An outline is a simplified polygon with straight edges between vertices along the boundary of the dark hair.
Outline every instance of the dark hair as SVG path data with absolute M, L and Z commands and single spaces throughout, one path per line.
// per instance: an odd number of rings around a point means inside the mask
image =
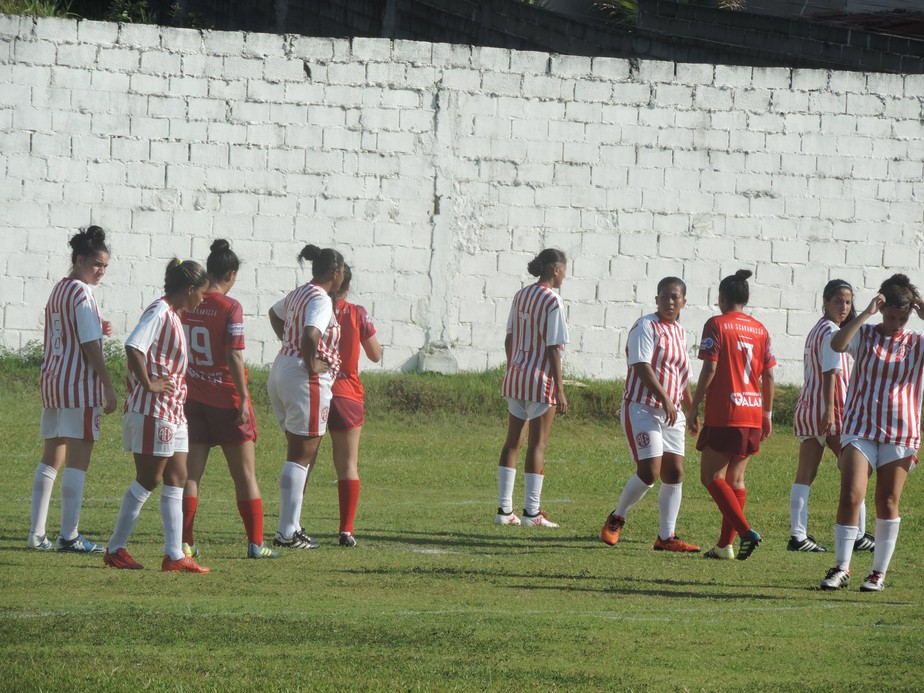
M 336 292 L 332 292 L 330 295 L 333 300 L 340 300 L 349 290 L 352 277 L 351 267 L 345 263 L 343 265 L 343 280 L 339 288 Z
M 672 276 L 669 276 L 662 279 L 657 286 L 657 293 L 660 294 L 663 288 L 672 285 L 678 285 L 681 289 L 682 294 L 685 298 L 687 291 L 686 283 L 680 278 Z
M 205 286 L 208 282 L 208 276 L 205 269 L 197 262 L 189 260 L 185 261 L 174 257 L 168 265 L 165 274 L 164 291 L 166 296 L 188 288 Z
M 916 299 L 919 298 L 917 287 L 912 284 L 907 276 L 903 274 L 896 274 L 884 281 L 880 287 L 879 292 L 885 299 L 885 306 L 900 308 L 905 308 L 911 306 Z
M 94 255 L 101 252 L 110 253 L 105 241 L 106 233 L 100 226 L 92 225 L 80 231 L 70 239 L 69 244 L 72 249 L 72 265 L 76 265 L 78 256 L 87 256 Z
M 240 262 L 238 257 L 231 248 L 229 242 L 223 239 L 217 239 L 211 244 L 210 251 L 206 265 L 208 276 L 214 279 L 221 279 L 230 272 L 239 270 Z
M 725 297 L 726 301 L 734 305 L 746 305 L 749 300 L 749 286 L 747 280 L 753 273 L 749 270 L 739 270 L 733 275 L 729 275 L 722 279 L 719 285 L 719 295 Z
M 833 298 L 838 292 L 844 289 L 848 290 L 853 297 L 854 289 L 850 283 L 841 279 L 833 279 L 826 284 L 823 290 L 823 301 L 827 302 Z M 847 316 L 839 327 L 844 327 L 857 317 L 855 306 L 852 301 L 850 310 Z
M 298 257 L 299 264 L 303 264 L 304 259 L 312 262 L 312 271 L 313 279 L 325 279 L 338 269 L 344 266 L 344 260 L 342 255 L 337 251 L 331 248 L 321 249 L 314 245 L 310 244 L 304 246 Z
M 530 275 L 537 277 L 545 276 L 550 269 L 555 265 L 568 263 L 564 252 L 553 248 L 547 248 L 542 251 L 532 260 L 528 263 L 527 268 Z

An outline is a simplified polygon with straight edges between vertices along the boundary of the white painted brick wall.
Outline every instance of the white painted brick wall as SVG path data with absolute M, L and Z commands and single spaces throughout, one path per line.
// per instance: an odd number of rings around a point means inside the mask
M 816 318 L 822 284 L 837 275 L 855 283 L 862 303 L 888 274 L 902 270 L 922 284 L 920 246 L 924 233 L 924 78 L 916 76 L 703 65 L 596 58 L 379 39 L 348 40 L 190 30 L 0 15 L 0 307 L 1 345 L 15 349 L 41 336 L 42 303 L 54 281 L 68 271 L 68 239 L 78 226 L 96 223 L 108 228 L 113 256 L 110 272 L 97 294 L 103 310 L 122 337 L 160 289 L 164 265 L 175 254 L 204 260 L 213 237 L 227 237 L 245 262 L 235 291 L 248 313 L 248 360 L 267 364 L 278 350 L 264 315 L 275 300 L 309 276 L 294 260 L 303 243 L 338 246 L 354 267 L 354 299 L 370 308 L 387 347 L 382 369 L 414 369 L 422 352 L 426 362 L 478 370 L 503 363 L 503 330 L 511 294 L 530 280 L 524 266 L 542 246 L 559 246 L 572 258 L 563 291 L 573 335 L 566 366 L 572 374 L 597 378 L 623 377 L 626 330 L 651 307 L 657 281 L 668 274 L 682 276 L 690 287 L 684 321 L 692 346 L 714 308 L 718 280 L 742 266 L 753 270 L 751 311 L 770 328 L 780 362 L 779 381 L 800 382 L 803 337 Z

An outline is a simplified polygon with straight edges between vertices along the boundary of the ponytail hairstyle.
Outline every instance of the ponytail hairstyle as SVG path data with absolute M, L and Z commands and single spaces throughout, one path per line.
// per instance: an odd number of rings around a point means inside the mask
M 100 252 L 109 253 L 109 250 L 105 242 L 106 233 L 100 226 L 93 225 L 82 230 L 76 234 L 70 239 L 69 244 L 72 249 L 72 265 L 76 265 L 78 256 L 93 256 Z
M 334 272 L 344 266 L 344 258 L 339 252 L 331 248 L 321 249 L 314 245 L 310 244 L 304 246 L 298 257 L 299 264 L 302 265 L 305 260 L 312 262 L 312 278 L 315 280 L 325 281 Z
M 332 300 L 336 301 L 340 300 L 348 293 L 352 277 L 351 267 L 348 264 L 344 263 L 343 268 L 343 280 L 338 290 L 330 294 Z
M 216 239 L 212 244 L 210 248 L 210 254 L 206 262 L 207 273 L 211 279 L 215 280 L 224 278 L 229 272 L 238 271 L 240 262 L 238 257 L 231 248 L 229 242 L 224 239 Z
M 542 251 L 532 260 L 528 263 L 527 268 L 530 275 L 541 278 L 549 276 L 556 265 L 560 265 L 567 264 L 567 259 L 565 253 L 557 249 L 551 248 L 547 248 Z
M 823 290 L 823 302 L 831 300 L 839 291 L 847 289 L 853 298 L 854 294 L 854 290 L 851 284 L 845 280 L 841 279 L 833 279 L 826 284 Z M 857 317 L 855 306 L 852 301 L 850 311 L 845 319 L 840 325 L 841 329 Z
M 179 291 L 183 291 L 191 287 L 199 288 L 207 285 L 209 280 L 206 271 L 199 263 L 189 260 L 184 261 L 174 257 L 168 265 L 166 271 L 164 289 L 165 295 L 170 295 Z
M 917 287 L 912 284 L 907 276 L 903 274 L 895 274 L 884 281 L 880 287 L 879 292 L 885 299 L 885 306 L 906 309 L 912 307 L 915 300 L 920 298 Z
M 722 279 L 719 285 L 719 295 L 725 297 L 727 303 L 734 305 L 746 305 L 749 300 L 749 286 L 747 280 L 753 273 L 749 270 L 739 270 L 733 275 L 729 275 Z
M 684 281 L 678 277 L 672 276 L 668 276 L 659 281 L 657 288 L 657 292 L 659 295 L 666 286 L 677 285 L 680 289 L 683 296 L 686 297 L 687 291 L 687 287 Z

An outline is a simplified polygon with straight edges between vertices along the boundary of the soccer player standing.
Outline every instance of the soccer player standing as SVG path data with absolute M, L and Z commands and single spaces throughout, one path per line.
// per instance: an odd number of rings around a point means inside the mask
M 687 352 L 685 331 L 678 321 L 682 309 L 686 303 L 686 284 L 678 277 L 666 277 L 658 283 L 656 300 L 657 312 L 639 318 L 630 330 L 626 349 L 628 369 L 621 413 L 621 421 L 637 470 L 624 486 L 615 509 L 608 517 L 601 530 L 601 540 L 613 546 L 617 543 L 628 512 L 652 487 L 657 478 L 661 479 L 658 501 L 660 525 L 654 549 L 677 552 L 697 552 L 699 547 L 683 541 L 674 534 L 681 501 L 686 420 L 681 405 L 688 406 L 692 403 L 689 388 L 690 364 Z
M 344 259 L 335 249 L 322 249 L 310 244 L 304 247 L 298 257 L 300 263 L 305 260 L 312 261 L 312 280 L 292 291 L 269 310 L 269 317 L 273 330 L 282 341 L 281 348 L 271 368 L 267 386 L 270 399 L 277 420 L 287 439 L 287 455 L 280 477 L 280 499 L 279 526 L 274 538 L 274 545 L 288 548 L 317 549 L 318 543 L 303 531 L 301 524 L 301 512 L 308 475 L 315 461 L 320 441 L 327 428 L 332 386 L 340 365 L 338 347 L 340 332 L 329 294 L 339 289 L 344 277 Z
M 500 455 L 498 470 L 499 507 L 495 519 L 496 524 L 559 527 L 539 508 L 544 477 L 544 461 L 550 430 L 556 414 L 569 411 L 562 380 L 562 357 L 564 346 L 569 340 L 562 299 L 555 290 L 560 289 L 567 273 L 567 258 L 561 250 L 546 249 L 528 263 L 527 269 L 538 281 L 518 291 L 514 296 L 506 328 L 505 348 L 507 365 L 501 388 L 502 395 L 507 399 L 509 413 L 506 439 Z M 522 519 L 513 512 L 512 498 L 518 455 L 528 429 L 524 509 Z
M 759 451 L 760 443 L 770 435 L 774 392 L 773 368 L 776 364 L 767 330 L 761 323 L 742 312 L 749 300 L 748 270 L 741 270 L 722 279 L 719 286 L 718 305 L 722 314 L 708 320 L 704 326 L 699 353 L 703 365 L 688 416 L 688 425 L 693 434 L 699 431 L 699 408 L 705 398 L 705 420 L 696 445 L 701 454 L 701 480 L 722 513 L 722 524 L 717 545 L 703 555 L 708 558 L 746 560 L 762 541 L 760 534 L 751 528 L 743 511 L 746 500 L 745 473 L 749 458 Z M 736 531 L 741 539 L 737 557 L 733 551 L 732 542 Z
M 166 572 L 206 573 L 210 571 L 185 555 L 182 546 L 182 502 L 188 447 L 188 433 L 184 410 L 186 394 L 187 345 L 178 312 L 196 309 L 209 282 L 206 272 L 197 262 L 174 259 L 166 267 L 164 295 L 148 307 L 124 344 L 129 375 L 122 433 L 124 449 L 133 453 L 136 476 L 124 494 L 113 533 L 109 540 L 103 563 L 110 567 L 136 570 L 142 568 L 125 549 L 143 506 L 155 488 L 163 481 L 160 506 L 165 542 L 162 570 Z
M 340 519 L 339 534 L 339 545 L 346 548 L 355 547 L 354 521 L 360 490 L 360 482 L 358 474 L 358 454 L 362 425 L 364 421 L 364 389 L 358 373 L 360 347 L 372 363 L 378 363 L 382 357 L 383 349 L 376 336 L 376 330 L 365 308 L 345 300 L 350 288 L 352 274 L 349 266 L 345 264 L 343 280 L 338 291 L 332 295 L 335 308 L 335 316 L 341 330 L 339 345 L 341 366 L 333 385 L 328 425 L 333 449 L 333 458 L 338 480 L 338 492 Z
M 243 353 L 245 345 L 242 305 L 228 294 L 236 282 L 240 261 L 225 239 L 217 239 L 211 246 L 206 265 L 209 281 L 203 300 L 195 310 L 183 312 L 181 318 L 188 343 L 189 365 L 187 372 L 188 395 L 185 410 L 189 433 L 189 452 L 183 502 L 183 549 L 187 556 L 199 556 L 199 550 L 194 541 L 194 521 L 198 505 L 199 486 L 212 446 L 220 445 L 234 483 L 238 508 L 248 540 L 247 557 L 256 559 L 277 557 L 278 553 L 263 545 L 264 511 L 255 469 L 256 422 L 250 399 Z
M 42 402 L 41 435 L 44 440 L 43 456 L 34 473 L 30 532 L 26 546 L 33 549 L 50 550 L 53 545 L 46 535 L 47 516 L 53 485 L 59 469 L 64 466 L 61 485 L 61 528 L 54 547 L 59 551 L 82 553 L 101 553 L 104 548 L 79 534 L 78 526 L 83 497 L 85 478 L 94 444 L 99 437 L 101 408 L 108 415 L 115 410 L 117 401 L 111 378 L 103 358 L 102 337 L 111 335 L 111 324 L 101 319 L 91 288 L 99 284 L 106 272 L 110 257 L 103 228 L 91 226 L 70 238 L 72 267 L 70 274 L 55 285 L 45 307 L 44 356 L 41 371 L 41 388 Z
M 924 382 L 924 335 L 904 329 L 913 310 L 924 320 L 924 301 L 906 275 L 896 274 L 885 281 L 866 309 L 854 320 L 832 337 L 831 346 L 834 351 L 850 353 L 855 360 L 846 402 L 839 460 L 841 476 L 840 496 L 834 533 L 836 564 L 820 583 L 821 589 L 835 589 L 847 586 L 850 578 L 850 564 L 855 542 L 861 531 L 858 525 L 859 506 L 865 497 L 870 474 L 876 473 L 875 503 L 877 513 L 872 571 L 860 586 L 861 591 L 883 591 L 887 571 L 896 546 L 900 523 L 899 502 L 907 475 L 916 464 L 920 438 L 920 415 Z M 878 312 L 883 318 L 878 325 L 864 324 Z

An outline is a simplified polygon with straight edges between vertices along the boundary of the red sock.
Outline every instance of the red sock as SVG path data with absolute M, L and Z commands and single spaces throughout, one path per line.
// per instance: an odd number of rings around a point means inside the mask
M 338 481 L 338 492 L 340 512 L 340 532 L 346 532 L 353 533 L 353 524 L 357 506 L 360 490 L 360 482 L 357 478 L 356 480 L 342 480 Z
M 238 500 L 237 505 L 249 542 L 259 546 L 263 544 L 264 517 L 263 503 L 261 498 L 256 498 L 247 500 Z
M 723 515 L 723 519 L 719 539 L 719 546 L 727 546 L 731 544 L 737 533 L 729 520 Z M 746 501 L 746 488 L 731 488 L 738 502 L 739 507 L 743 511 Z
M 195 516 L 197 511 L 198 496 L 184 496 L 182 502 L 183 519 L 182 532 L 182 541 L 190 545 L 194 544 L 193 528 Z
M 707 489 L 723 515 L 723 524 L 719 540 L 719 546 L 726 546 L 730 544 L 735 532 L 742 536 L 749 531 L 750 527 L 744 514 L 738 496 L 724 479 L 716 479 L 708 485 Z

